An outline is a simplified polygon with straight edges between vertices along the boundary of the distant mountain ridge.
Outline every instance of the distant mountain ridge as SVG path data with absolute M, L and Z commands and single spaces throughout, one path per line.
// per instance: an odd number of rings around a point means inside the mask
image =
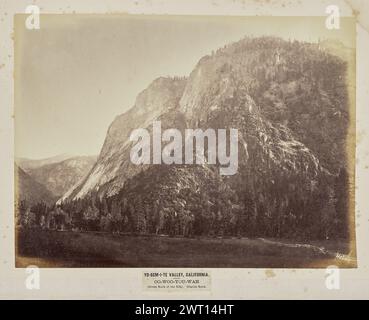
M 19 159 L 16 160 L 16 178 L 18 179 L 21 190 L 18 195 L 20 200 L 26 199 L 32 203 L 41 201 L 45 196 L 45 201 L 49 204 L 56 200 L 64 194 L 88 173 L 96 161 L 97 156 L 83 156 L 71 157 L 67 155 L 61 155 L 59 156 L 39 160 Z M 36 189 L 40 192 L 35 192 Z
M 15 165 L 15 199 L 16 203 L 20 203 L 20 202 L 25 200 L 28 205 L 34 205 L 40 202 L 43 202 L 51 206 L 56 200 L 56 196 L 49 190 L 45 186 L 38 182 L 34 179 L 21 168 L 17 165 Z
M 46 186 L 55 196 L 60 197 L 84 177 L 90 170 L 96 162 L 96 156 L 80 156 L 78 157 L 68 158 L 62 161 L 43 165 L 42 166 L 33 168 L 28 170 L 29 175 L 39 182 Z
M 72 157 L 74 157 L 72 155 L 64 153 L 65 154 L 62 154 L 51 157 L 39 159 L 35 159 L 23 158 L 22 157 L 16 158 L 15 162 L 24 170 L 27 171 L 27 170 L 36 168 L 40 167 L 44 165 L 60 162 Z

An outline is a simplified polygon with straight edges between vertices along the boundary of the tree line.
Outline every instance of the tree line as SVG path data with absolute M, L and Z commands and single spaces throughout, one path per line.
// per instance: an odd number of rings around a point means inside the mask
M 44 202 L 29 206 L 25 200 L 20 202 L 17 209 L 17 224 L 23 227 L 57 230 L 90 231 L 100 231 L 114 233 L 160 234 L 189 237 L 196 236 L 218 237 L 229 236 L 291 238 L 304 240 L 345 238 L 349 237 L 349 201 L 348 174 L 344 168 L 335 178 L 333 189 L 322 181 L 316 189 L 317 191 L 305 198 L 297 196 L 298 191 L 288 199 L 274 186 L 279 184 L 271 184 L 267 191 L 268 196 L 245 190 L 236 193 L 229 190 L 212 190 L 208 193 L 197 193 L 192 190 L 185 190 L 174 199 L 169 197 L 158 198 L 150 202 L 141 194 L 124 196 L 122 192 L 112 197 L 99 198 L 96 193 L 84 198 L 59 205 L 47 206 Z

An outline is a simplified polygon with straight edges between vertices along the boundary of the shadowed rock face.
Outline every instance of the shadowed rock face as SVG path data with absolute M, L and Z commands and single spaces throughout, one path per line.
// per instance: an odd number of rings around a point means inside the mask
M 319 193 L 330 194 L 334 174 L 347 165 L 345 146 L 349 117 L 346 84 L 346 61 L 332 55 L 320 45 L 286 41 L 274 38 L 253 39 L 245 39 L 219 50 L 211 56 L 203 57 L 187 79 L 158 78 L 139 95 L 133 108 L 116 118 L 109 128 L 105 142 L 96 164 L 84 181 L 65 195 L 62 200 L 70 201 L 97 192 L 102 197 L 132 195 L 133 187 L 145 203 L 151 204 L 163 197 L 171 184 L 175 185 L 176 193 L 182 192 L 180 180 L 189 181 L 185 188 L 190 189 L 197 185 L 210 185 L 212 181 L 231 189 L 234 199 L 247 199 L 252 202 L 254 219 L 261 211 L 265 220 L 301 207 L 301 212 L 292 213 L 293 219 L 304 219 L 304 207 Z M 163 128 L 235 128 L 239 130 L 239 172 L 232 177 L 217 177 L 214 166 L 185 167 L 153 166 L 135 166 L 130 161 L 130 150 L 132 145 L 129 141 L 130 132 L 136 128 L 150 128 L 153 120 L 161 119 Z M 140 192 L 145 187 L 135 188 L 134 179 L 147 182 L 156 192 Z M 216 202 L 217 193 L 209 194 L 204 187 L 201 191 L 210 202 Z M 282 220 L 277 218 L 276 228 L 281 228 Z M 176 201 L 173 197 L 166 197 L 167 203 Z M 150 182 L 148 176 L 159 183 Z M 164 173 L 173 172 L 169 176 Z
M 60 197 L 87 175 L 96 161 L 96 156 L 82 156 L 78 157 L 70 157 L 67 159 L 59 162 L 41 165 L 33 168 L 28 168 L 26 171 L 31 177 L 43 185 L 52 192 L 55 197 Z
M 19 204 L 22 200 L 26 201 L 28 205 L 33 205 L 38 203 L 43 202 L 49 205 L 53 204 L 53 202 L 57 199 L 54 194 L 43 185 L 34 179 L 27 173 L 17 165 L 15 165 L 15 188 L 16 192 L 15 197 L 15 201 Z

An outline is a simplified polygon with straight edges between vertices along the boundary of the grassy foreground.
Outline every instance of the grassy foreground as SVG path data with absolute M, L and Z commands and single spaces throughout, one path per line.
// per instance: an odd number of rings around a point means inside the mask
M 62 232 L 36 229 L 18 229 L 16 237 L 17 241 L 16 267 L 25 267 L 29 265 L 36 265 L 40 267 L 194 267 L 223 268 L 321 268 L 332 265 L 348 268 L 356 268 L 356 260 L 338 253 L 349 253 L 348 245 L 339 245 L 335 242 L 323 241 L 307 244 L 296 244 L 291 241 L 286 241 L 269 239 L 227 238 L 173 238 L 165 236 L 143 235 L 119 235 L 96 233 L 82 233 L 67 231 Z

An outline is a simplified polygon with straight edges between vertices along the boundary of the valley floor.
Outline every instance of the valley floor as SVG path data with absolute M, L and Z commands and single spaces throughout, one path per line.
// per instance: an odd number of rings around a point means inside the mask
M 31 264 L 41 267 L 181 267 L 232 268 L 323 268 L 333 264 L 343 268 L 356 268 L 356 261 L 351 255 L 348 244 L 337 241 L 315 241 L 308 244 L 296 243 L 291 240 L 271 239 L 258 238 L 254 239 L 244 238 L 186 238 L 150 235 L 125 235 L 89 232 L 56 231 L 36 229 L 17 229 L 16 240 L 16 267 L 26 267 Z

